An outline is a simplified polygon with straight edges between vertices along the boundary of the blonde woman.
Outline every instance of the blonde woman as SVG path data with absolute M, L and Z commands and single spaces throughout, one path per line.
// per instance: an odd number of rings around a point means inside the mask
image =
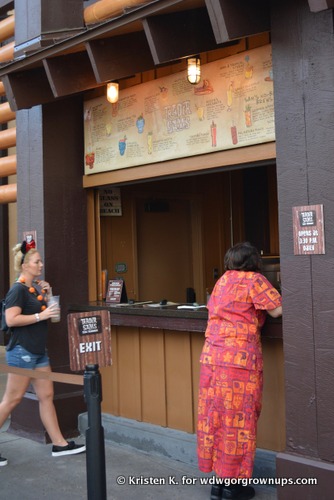
M 19 275 L 17 280 L 12 286 L 6 295 L 5 306 L 6 324 L 12 329 L 11 338 L 7 347 L 6 360 L 9 366 L 45 372 L 51 371 L 46 345 L 47 341 L 47 320 L 58 315 L 59 311 L 57 304 L 48 304 L 49 283 L 38 280 L 43 270 L 43 263 L 37 248 L 29 248 L 26 241 L 14 247 L 14 266 Z M 60 430 L 53 400 L 54 394 L 53 381 L 45 379 L 31 379 L 27 376 L 9 373 L 5 393 L 0 404 L 0 427 L 2 426 L 15 407 L 20 403 L 30 383 L 32 383 L 39 402 L 39 409 L 41 420 L 52 442 L 52 456 L 56 457 L 81 453 L 85 451 L 85 445 L 78 445 L 73 441 L 67 442 L 63 436 Z M 0 457 L 0 465 L 7 465 L 7 461 L 4 457 Z

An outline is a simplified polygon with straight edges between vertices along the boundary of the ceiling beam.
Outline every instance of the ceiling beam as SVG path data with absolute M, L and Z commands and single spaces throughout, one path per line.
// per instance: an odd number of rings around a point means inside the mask
M 115 30 L 128 26 L 139 21 L 143 18 L 162 11 L 175 5 L 182 4 L 183 0 L 157 0 L 151 3 L 146 4 L 115 19 L 94 25 L 83 32 L 64 40 L 59 41 L 52 46 L 48 47 L 27 55 L 24 59 L 20 58 L 0 67 L 0 80 L 4 74 L 22 70 L 33 66 L 39 63 L 44 59 L 60 55 L 67 51 L 75 49 L 82 44 L 88 42 L 93 39 L 96 39 L 108 36 Z
M 6 17 L 8 11 L 14 9 L 14 0 L 8 1 L 10 0 L 0 0 L 0 17 Z
M 311 12 L 318 12 L 332 8 L 334 8 L 334 0 L 308 0 L 309 5 Z
M 149 70 L 153 68 L 154 64 L 150 49 L 144 32 L 136 32 L 121 36 L 117 36 L 109 38 L 89 41 L 86 45 L 87 52 L 92 66 L 96 81 L 103 82 L 120 79 L 132 76 L 133 74 Z
M 152 54 L 155 65 L 166 63 L 199 53 L 217 49 L 217 43 L 215 39 L 208 13 L 206 8 L 201 8 L 192 10 L 162 15 L 153 16 L 143 19 L 143 26 Z
M 57 0 L 57 2 L 53 2 L 49 0 L 15 0 L 15 41 L 14 58 L 26 57 L 29 52 L 34 52 L 48 46 L 53 46 L 55 42 L 85 31 L 85 27 L 83 17 L 83 5 L 82 0 Z
M 18 72 L 5 75 L 2 76 L 2 81 L 4 85 L 6 93 L 6 97 L 13 112 L 21 109 L 27 109 L 39 104 L 44 104 L 55 100 L 47 77 L 44 68 L 40 67 L 27 71 Z
M 205 0 L 208 12 L 217 44 L 226 42 L 265 32 L 270 30 L 270 2 L 267 0 Z
M 70 54 L 58 57 L 43 60 L 45 71 L 54 97 L 61 97 L 92 89 L 98 87 L 90 61 L 87 52 L 83 51 L 74 54 Z

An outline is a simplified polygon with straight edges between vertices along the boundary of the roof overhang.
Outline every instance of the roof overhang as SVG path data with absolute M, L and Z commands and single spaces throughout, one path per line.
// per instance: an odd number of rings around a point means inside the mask
M 41 49 L 27 53 L 11 62 L 0 66 L 0 78 L 4 84 L 7 98 L 13 111 L 30 108 L 36 105 L 49 103 L 61 98 L 87 91 L 106 84 L 106 82 L 128 78 L 135 74 L 147 71 L 163 65 L 171 64 L 195 54 L 211 51 L 235 42 L 242 38 L 271 30 L 269 4 L 266 0 L 156 0 L 137 7 L 116 18 L 90 26 L 85 26 L 82 31 Z

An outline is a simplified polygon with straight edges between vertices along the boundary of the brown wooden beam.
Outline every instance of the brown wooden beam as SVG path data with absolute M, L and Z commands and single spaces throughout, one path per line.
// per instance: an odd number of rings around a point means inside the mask
M 334 8 L 334 0 L 308 0 L 309 5 L 311 12 L 318 12 L 332 8 Z
M 87 51 L 95 76 L 97 82 L 104 82 L 128 77 L 136 73 L 146 71 L 154 67 L 154 63 L 148 43 L 144 32 L 135 32 L 123 36 L 119 36 L 91 41 L 86 44 Z
M 268 31 L 270 30 L 270 2 L 267 0 L 255 0 L 251 1 L 239 0 L 205 0 L 215 37 L 217 43 L 224 43 L 230 40 L 238 39 Z
M 6 92 L 6 96 L 12 110 L 16 111 L 20 109 L 27 109 L 39 104 L 43 104 L 54 101 L 54 97 L 45 72 L 44 68 L 36 68 L 29 71 L 25 71 L 8 74 L 2 77 Z
M 155 64 L 160 64 L 169 62 L 202 52 L 217 49 L 217 43 L 215 39 L 207 9 L 203 8 L 169 14 L 150 17 L 143 19 L 143 25 Z
M 15 0 L 15 57 L 25 57 L 29 52 L 33 52 L 47 46 L 54 45 L 55 41 L 59 41 L 80 33 L 84 30 L 83 11 L 83 4 L 82 0 L 57 0 L 57 2 L 53 2 L 49 0 L 34 0 L 33 6 L 31 0 Z
M 12 0 L 11 1 L 7 0 L 0 0 L 0 16 L 2 17 L 6 17 L 8 11 L 12 10 L 14 7 L 14 1 Z
M 7 204 L 0 204 L 0 235 L 1 241 L 0 266 L 0 274 L 2 278 L 0 281 L 0 297 L 3 298 L 7 292 L 9 288 L 9 250 L 8 246 L 9 238 L 8 212 L 8 208 Z M 8 183 L 8 179 L 4 178 L 0 178 L 0 189 Z M 0 159 L 2 156 L 3 152 L 0 153 Z
M 60 97 L 77 93 L 94 88 L 98 87 L 94 73 L 87 52 L 84 51 L 55 58 L 45 59 L 43 62 L 44 66 L 54 97 Z

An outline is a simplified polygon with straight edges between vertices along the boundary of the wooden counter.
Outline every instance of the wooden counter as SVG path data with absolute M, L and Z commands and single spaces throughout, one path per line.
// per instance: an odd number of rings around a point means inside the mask
M 106 309 L 110 310 L 110 320 L 112 326 L 125 326 L 143 328 L 161 329 L 178 331 L 199 332 L 205 332 L 208 315 L 207 309 L 198 309 L 194 310 L 188 309 L 178 309 L 176 305 L 170 306 L 151 307 L 146 305 L 127 304 L 121 305 L 111 305 L 101 301 L 97 301 L 81 305 L 70 305 L 69 310 L 73 312 L 91 311 L 95 310 Z M 268 338 L 282 338 L 282 322 L 281 318 L 275 319 L 268 316 L 262 331 L 262 336 Z

